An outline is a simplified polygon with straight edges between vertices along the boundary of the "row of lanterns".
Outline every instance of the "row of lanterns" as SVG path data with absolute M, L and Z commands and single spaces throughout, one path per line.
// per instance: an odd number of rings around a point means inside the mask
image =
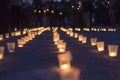
M 36 35 L 39 35 L 43 33 L 44 31 L 49 30 L 51 29 L 49 28 L 40 28 L 36 30 L 34 29 L 30 29 L 30 31 L 26 33 L 28 33 L 28 35 L 21 38 L 22 39 L 17 39 L 18 48 L 19 47 L 23 47 L 23 45 L 24 45 L 28 42 L 34 39 Z M 11 53 L 15 52 L 16 43 L 14 42 L 7 42 L 7 44 L 8 52 Z M 1 61 L 4 57 L 4 46 L 0 46 L 0 59 Z M 20 35 L 20 33 L 19 35 L 16 31 L 17 35 L 16 36 Z
M 59 63 L 60 69 L 64 71 L 70 71 L 71 67 L 72 56 L 71 55 L 69 51 L 66 51 L 66 42 L 64 42 L 64 41 L 60 39 L 60 35 L 57 31 L 57 28 L 54 28 L 53 31 L 53 39 L 54 43 L 57 47 L 59 51 L 59 54 L 57 55 Z
M 60 35 L 57 30 L 59 29 L 57 28 L 53 28 L 53 39 L 54 43 L 57 47 L 59 52 L 57 55 L 58 61 L 59 61 L 59 65 L 60 69 L 59 68 L 60 76 L 61 80 L 79 80 L 79 76 L 80 72 L 79 69 L 78 69 L 71 67 L 71 62 L 73 59 L 71 53 L 68 51 L 66 51 L 66 42 L 64 42 L 64 41 L 60 39 Z
M 9 33 L 5 33 L 5 35 L 1 34 L 0 35 L 0 41 L 3 41 L 5 39 L 3 38 L 9 39 L 11 37 L 24 35 L 27 33 L 27 29 L 22 30 L 24 31 L 17 31 Z
M 83 28 L 83 31 L 100 31 L 107 32 L 105 31 L 114 32 L 116 31 L 116 28 Z M 79 29 L 78 30 L 79 32 Z
M 84 29 L 79 28 L 75 28 L 75 31 L 98 31 L 107 32 L 105 31 L 114 32 L 118 30 L 115 28 L 82 28 Z M 68 30 L 73 31 L 73 28 L 68 28 Z M 61 29 L 64 31 L 65 29 L 62 27 Z
M 86 36 L 80 35 L 78 33 L 74 33 L 72 30 L 68 29 L 64 29 L 62 28 L 61 30 L 66 32 L 66 33 L 72 37 L 76 38 L 79 40 L 77 41 L 82 41 L 82 43 L 87 43 L 87 39 L 88 40 Z M 100 52 L 105 50 L 104 47 L 104 41 L 99 41 L 98 43 L 97 38 L 90 38 L 91 47 L 92 46 L 96 46 L 98 51 Z M 116 45 L 108 45 L 108 51 L 109 57 L 117 57 L 118 47 L 120 46 Z

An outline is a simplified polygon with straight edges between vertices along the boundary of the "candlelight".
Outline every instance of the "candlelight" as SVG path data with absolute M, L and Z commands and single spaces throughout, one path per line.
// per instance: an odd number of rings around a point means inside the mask
M 65 54 L 60 54 L 59 53 L 58 58 L 60 69 L 65 70 L 71 69 L 71 57 L 69 53 L 63 53 Z
M 0 41 L 3 40 L 3 35 L 1 33 L 0 37 Z
M 18 47 L 23 47 L 24 42 L 23 41 L 22 39 L 18 39 Z
M 97 42 L 97 50 L 100 51 L 104 51 L 104 42 L 102 40 L 101 42 Z
M 13 42 L 8 42 L 7 44 L 8 52 L 15 52 L 15 43 Z
M 111 57 L 116 57 L 117 55 L 118 49 L 118 45 L 108 45 L 108 50 L 110 58 Z
M 63 43 L 59 43 L 57 46 L 59 50 L 59 52 L 65 52 L 66 48 L 66 43 L 65 42 Z
M 71 38 L 74 34 L 73 32 L 70 32 L 70 33 Z
M 74 33 L 74 37 L 77 38 L 78 38 L 78 33 Z
M 9 38 L 9 33 L 6 33 L 5 36 L 5 38 Z
M 91 45 L 94 46 L 95 46 L 97 42 L 97 38 L 91 38 L 90 41 L 91 41 Z
M 82 43 L 86 43 L 87 41 L 87 37 L 83 37 L 82 39 Z
M 83 35 L 79 35 L 78 40 L 78 41 L 82 41 Z
M 16 35 L 15 34 L 14 32 L 11 32 L 11 35 L 12 37 Z
M 4 55 L 4 47 L 0 46 L 0 60 L 3 59 Z

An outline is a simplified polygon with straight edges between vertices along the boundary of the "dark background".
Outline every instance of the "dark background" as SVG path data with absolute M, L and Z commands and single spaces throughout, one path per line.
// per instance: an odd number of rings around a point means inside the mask
M 120 21 L 120 1 L 118 0 L 0 0 L 0 33 L 4 33 L 14 31 L 14 28 L 22 29 L 26 27 L 29 28 L 33 27 L 46 26 L 56 26 L 61 27 L 59 26 L 70 27 L 68 26 L 75 27 L 82 27 L 101 26 L 115 26 L 119 27 Z M 46 10 L 48 9 L 50 10 L 45 13 L 44 11 Z M 60 15 L 60 12 L 62 12 L 62 15 Z M 53 11 L 54 11 L 54 13 L 50 12 Z

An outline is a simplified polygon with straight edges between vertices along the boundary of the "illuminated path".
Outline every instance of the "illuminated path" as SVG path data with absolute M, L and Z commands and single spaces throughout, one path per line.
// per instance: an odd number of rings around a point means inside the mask
M 42 34 L 43 35 L 38 36 L 32 41 L 31 41 L 27 44 L 26 44 L 24 48 L 16 48 L 16 52 L 12 54 L 8 54 L 7 49 L 5 50 L 5 54 L 6 56 L 4 60 L 0 61 L 0 80 L 60 80 L 60 78 L 59 74 L 55 68 L 58 67 L 57 52 L 56 46 L 54 44 L 52 40 L 52 33 L 51 31 L 47 31 Z M 91 47 L 91 46 L 87 44 L 85 44 L 77 43 L 79 42 L 75 39 L 70 37 L 63 32 L 61 31 L 59 31 L 60 35 L 61 35 L 61 39 L 67 42 L 67 50 L 68 50 L 72 53 L 73 57 L 72 65 L 74 68 L 78 68 L 80 71 L 79 80 L 120 80 L 120 67 L 119 60 L 114 59 L 110 59 L 105 56 L 106 57 L 102 57 L 105 55 L 99 55 L 96 51 L 95 47 Z M 3 42 L 5 43 L 0 43 L 4 46 L 7 41 L 7 40 Z M 11 39 L 14 41 L 17 39 Z

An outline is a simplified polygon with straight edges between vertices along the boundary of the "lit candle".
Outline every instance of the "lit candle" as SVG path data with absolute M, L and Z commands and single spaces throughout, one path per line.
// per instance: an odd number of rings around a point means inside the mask
M 2 46 L 0 46 L 0 60 L 3 59 L 4 55 L 4 47 Z
M 104 51 L 104 42 L 102 41 L 98 42 L 97 43 L 97 50 L 100 51 Z
M 22 39 L 18 39 L 18 47 L 23 47 L 24 42 L 23 41 Z
M 119 45 L 108 45 L 108 50 L 110 58 L 111 57 L 116 57 L 117 56 L 118 46 Z
M 82 43 L 86 43 L 87 41 L 87 37 L 83 37 L 82 39 Z
M 3 40 L 3 35 L 1 33 L 0 37 L 0 41 Z
M 90 41 L 91 41 L 91 45 L 94 46 L 95 46 L 97 42 L 97 38 L 91 38 Z
M 71 58 L 70 53 L 67 53 L 67 52 L 63 54 L 59 54 L 58 57 L 60 68 L 60 69 L 65 70 L 67 70 L 71 68 Z
M 15 43 L 13 42 L 8 42 L 7 44 L 8 52 L 15 52 Z

